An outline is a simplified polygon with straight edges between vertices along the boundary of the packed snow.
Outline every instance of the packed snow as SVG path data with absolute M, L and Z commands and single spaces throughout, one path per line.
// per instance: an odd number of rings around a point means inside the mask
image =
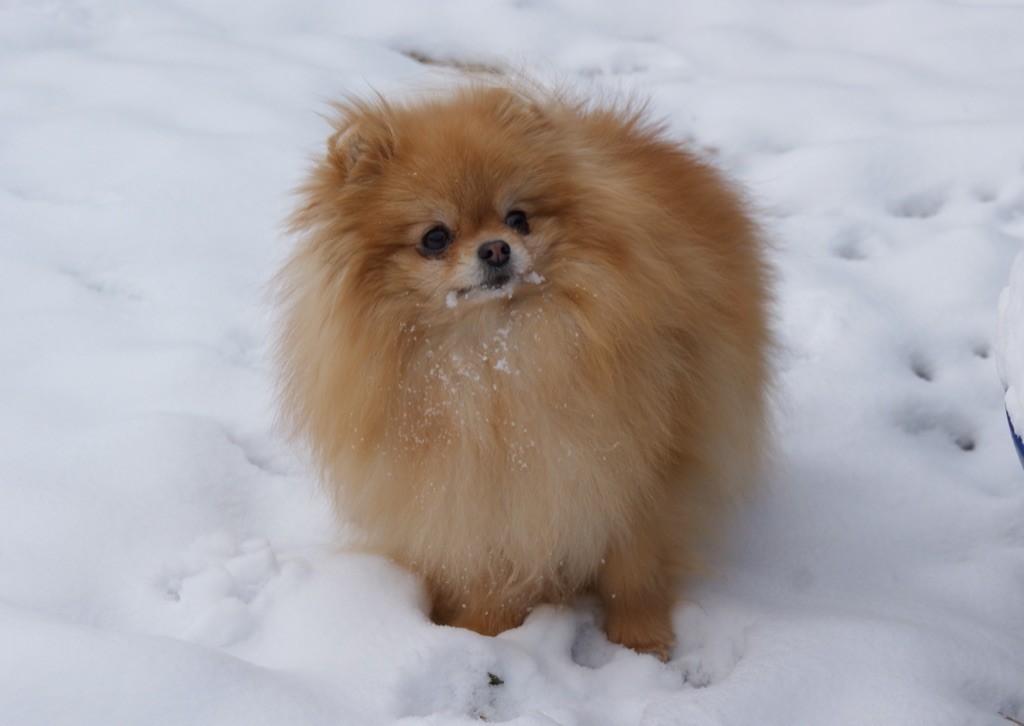
M 993 350 L 1000 296 L 1024 234 L 1024 5 L 998 0 L 715 0 L 609 3 L 562 0 L 211 3 L 200 0 L 13 0 L 0 6 L 0 680 L 1 724 L 463 724 L 493 722 L 595 726 L 694 724 L 1004 724 L 1024 721 L 1024 475 L 1013 452 Z M 687 140 L 747 188 L 773 242 L 779 339 L 775 462 L 721 554 L 717 575 L 697 584 L 674 614 L 680 641 L 667 665 L 608 643 L 595 602 L 537 609 L 522 627 L 494 638 L 430 624 L 420 582 L 382 558 L 345 550 L 348 531 L 333 516 L 304 458 L 275 429 L 268 283 L 289 248 L 281 230 L 308 159 L 325 142 L 327 101 L 344 93 L 394 92 L 435 81 L 448 65 L 524 68 L 599 92 L 645 93 L 675 136 Z M 1004 372 L 1022 367 L 1020 346 L 1005 350 Z

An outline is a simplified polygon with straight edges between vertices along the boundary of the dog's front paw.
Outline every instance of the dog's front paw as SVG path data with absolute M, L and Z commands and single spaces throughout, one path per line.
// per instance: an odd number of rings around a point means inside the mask
M 467 608 L 448 623 L 453 626 L 469 629 L 484 635 L 492 636 L 513 628 L 519 627 L 525 619 L 527 611 L 523 609 L 500 606 L 489 607 L 483 606 L 479 606 L 472 608 Z
M 608 612 L 605 625 L 605 631 L 610 641 L 620 644 L 641 653 L 654 655 L 664 662 L 668 661 L 676 641 L 671 622 L 669 612 L 627 611 L 612 607 Z

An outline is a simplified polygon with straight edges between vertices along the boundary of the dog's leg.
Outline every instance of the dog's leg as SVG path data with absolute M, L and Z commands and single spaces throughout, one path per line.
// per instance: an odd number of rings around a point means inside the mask
M 483 601 L 467 607 L 451 622 L 453 626 L 466 628 L 482 634 L 492 636 L 521 625 L 525 619 L 528 610 L 518 606 L 503 603 Z
M 632 533 L 628 540 L 617 542 L 610 547 L 598 576 L 598 588 L 605 607 L 605 630 L 609 639 L 642 653 L 652 653 L 666 662 L 676 641 L 672 626 L 671 615 L 676 599 L 675 587 L 658 533 L 649 529 Z
M 502 597 L 485 587 L 469 587 L 457 592 L 451 592 L 435 583 L 428 583 L 432 606 L 431 618 L 435 623 L 470 629 L 481 634 L 491 636 L 521 625 L 529 611 L 529 607 L 518 601 Z

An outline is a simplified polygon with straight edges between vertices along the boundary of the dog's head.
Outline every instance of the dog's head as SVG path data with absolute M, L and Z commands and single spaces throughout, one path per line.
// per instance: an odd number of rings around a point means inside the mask
M 552 117 L 551 109 L 512 88 L 466 84 L 446 93 L 392 103 L 379 99 L 349 101 L 338 106 L 337 129 L 329 141 L 327 152 L 305 189 L 306 204 L 295 216 L 295 226 L 304 231 L 313 230 L 321 259 L 352 293 L 375 308 L 398 302 L 436 320 L 452 320 L 481 306 L 511 304 L 543 294 L 562 283 L 558 268 L 575 263 L 592 265 L 601 263 L 601 254 L 585 233 L 596 225 L 594 210 L 580 182 L 595 176 L 565 120 Z

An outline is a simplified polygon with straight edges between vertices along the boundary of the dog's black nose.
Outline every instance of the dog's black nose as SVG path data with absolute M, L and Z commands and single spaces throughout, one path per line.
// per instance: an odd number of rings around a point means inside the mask
M 510 246 L 503 240 L 493 240 L 481 244 L 478 249 L 478 257 L 489 266 L 497 268 L 507 264 L 510 258 L 511 252 Z

